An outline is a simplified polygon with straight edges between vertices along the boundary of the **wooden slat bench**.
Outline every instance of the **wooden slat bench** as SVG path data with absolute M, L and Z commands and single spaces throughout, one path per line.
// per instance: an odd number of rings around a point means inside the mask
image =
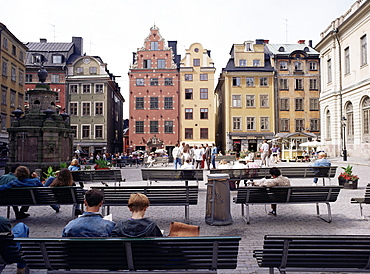
M 111 170 L 86 170 L 72 171 L 73 180 L 76 182 L 83 182 L 96 183 L 96 182 L 105 184 L 109 182 L 113 182 L 115 184 L 120 183 L 125 181 L 126 180 L 122 178 L 122 175 L 121 170 L 113 169 L 109 169 Z
M 75 209 L 77 204 L 81 204 L 83 207 L 84 199 L 84 192 L 82 188 L 78 186 L 73 186 L 69 187 L 31 187 L 13 188 L 1 191 L 0 192 L 0 206 L 7 206 L 7 218 L 11 217 L 10 216 L 10 206 L 35 206 L 58 205 L 72 205 L 72 217 L 74 217 Z
M 365 192 L 364 197 L 356 198 L 351 198 L 351 203 L 358 203 L 360 206 L 360 213 L 361 217 L 364 217 L 363 213 L 363 209 L 362 205 L 365 204 L 370 204 L 370 184 L 367 184 Z
M 48 273 L 120 273 L 124 270 L 129 270 L 131 274 L 150 273 L 156 270 L 161 271 L 153 273 L 217 273 L 217 269 L 235 269 L 237 265 L 238 248 L 241 237 L 199 237 L 175 238 L 166 237 L 162 238 L 48 238 L 44 239 L 28 238 L 16 238 L 20 243 L 23 257 L 30 269 L 47 269 Z
M 126 186 L 124 187 L 91 187 L 101 189 L 104 193 L 104 200 L 102 210 L 103 215 L 105 215 L 105 210 L 106 208 L 109 215 L 111 206 L 127 206 L 130 194 L 135 193 L 141 193 L 145 194 L 148 198 L 150 202 L 150 206 L 185 206 L 185 219 L 187 223 L 189 220 L 189 205 L 197 205 L 198 201 L 198 186 Z
M 249 205 L 256 204 L 289 204 L 293 203 L 297 204 L 310 203 L 316 204 L 317 216 L 328 222 L 332 221 L 330 202 L 335 202 L 342 187 L 340 186 L 278 186 L 266 188 L 266 187 L 253 186 L 251 187 L 242 187 L 237 189 L 237 197 L 233 197 L 236 204 L 241 204 L 242 217 L 248 225 L 250 222 L 249 209 Z M 327 205 L 328 215 L 327 219 L 321 218 L 319 210 L 319 203 L 324 203 Z M 244 206 L 246 206 L 246 217 L 244 213 Z
M 197 169 L 157 169 L 159 168 L 152 169 L 148 168 L 144 168 L 140 170 L 142 174 L 142 179 L 147 181 L 147 182 L 151 184 L 153 180 L 154 181 L 184 181 L 186 185 L 188 185 L 188 181 L 194 181 L 198 182 L 203 180 L 203 170 Z
M 324 178 L 334 178 L 337 170 L 337 166 L 323 167 L 301 166 L 284 166 L 277 168 L 281 171 L 281 175 L 290 178 L 323 178 L 323 185 L 325 185 Z M 229 174 L 230 180 L 235 181 L 247 180 L 252 179 L 270 178 L 269 172 L 270 168 L 263 167 L 265 168 L 257 168 L 235 169 L 211 169 L 210 172 L 211 174 L 220 173 L 224 173 Z
M 278 235 L 266 235 L 264 238 L 263 250 L 254 250 L 254 256 L 257 260 L 259 267 L 268 267 L 270 274 L 274 274 L 274 268 L 277 268 L 281 273 L 292 272 L 326 272 L 362 272 L 360 273 L 370 272 L 370 235 L 310 235 L 306 236 Z

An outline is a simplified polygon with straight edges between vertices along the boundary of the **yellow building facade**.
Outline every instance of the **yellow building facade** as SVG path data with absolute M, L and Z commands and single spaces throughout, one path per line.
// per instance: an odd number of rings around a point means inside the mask
M 275 123 L 275 118 L 274 111 L 275 107 L 274 86 L 274 71 L 269 58 L 265 53 L 264 48 L 267 41 L 261 40 L 247 41 L 242 44 L 234 44 L 230 52 L 230 58 L 226 66 L 222 71 L 215 90 L 218 111 L 217 116 L 217 144 L 223 152 L 233 151 L 237 152 L 244 151 L 256 152 L 264 139 L 272 139 L 274 135 Z
M 215 142 L 215 108 L 214 85 L 214 79 L 215 69 L 214 64 L 210 56 L 210 52 L 199 43 L 194 43 L 186 50 L 185 57 L 181 60 L 180 67 L 180 98 L 179 102 L 180 122 L 180 142 L 184 142 L 190 145 L 210 144 Z

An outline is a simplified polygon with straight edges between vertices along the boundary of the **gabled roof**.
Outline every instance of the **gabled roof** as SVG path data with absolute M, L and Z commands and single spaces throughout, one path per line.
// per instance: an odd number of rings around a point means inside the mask
M 36 52 L 46 52 L 50 51 L 57 52 L 61 52 L 65 51 L 66 52 L 70 50 L 73 47 L 74 43 L 73 42 L 67 43 L 53 43 L 46 42 L 48 43 L 36 42 L 30 42 L 25 45 L 28 47 L 29 51 Z
M 300 44 L 296 43 L 298 44 L 266 44 L 267 49 L 268 47 L 269 52 L 275 55 L 288 55 L 296 51 L 301 51 L 305 52 L 308 56 L 313 55 L 318 55 L 320 54 L 316 50 L 309 46 L 305 44 Z

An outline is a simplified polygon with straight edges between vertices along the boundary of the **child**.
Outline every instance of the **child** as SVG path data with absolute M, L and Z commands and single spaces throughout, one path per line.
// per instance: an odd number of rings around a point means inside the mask
M 132 217 L 127 220 L 122 220 L 117 223 L 112 232 L 112 237 L 127 237 L 131 238 L 144 237 L 163 237 L 161 232 L 156 223 L 148 218 L 144 218 L 145 212 L 149 205 L 149 200 L 146 195 L 139 193 L 134 193 L 130 195 L 128 203 L 128 208 L 132 213 Z

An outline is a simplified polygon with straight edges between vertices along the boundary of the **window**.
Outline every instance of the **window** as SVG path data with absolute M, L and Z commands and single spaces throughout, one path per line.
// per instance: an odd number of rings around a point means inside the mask
M 262 95 L 261 93 L 260 98 L 260 105 L 261 109 L 263 107 L 269 107 L 269 100 L 268 95 Z
M 2 87 L 2 95 L 1 93 L 2 99 L 2 105 L 7 105 L 7 88 L 3 86 Z
M 165 78 L 165 86 L 172 86 L 173 85 L 173 81 L 172 78 Z
M 185 139 L 193 139 L 193 128 L 185 128 Z
M 135 100 L 136 108 L 137 109 L 144 109 L 144 97 L 136 97 L 136 102 Z
M 200 111 L 200 119 L 208 119 L 208 108 L 201 108 Z
M 84 73 L 84 68 L 82 67 L 77 67 L 76 70 L 76 74 L 79 74 L 80 75 Z
M 239 66 L 247 66 L 247 61 L 248 60 L 243 59 L 239 60 Z
M 6 49 L 8 49 L 8 40 L 5 36 L 3 39 L 3 47 Z
M 318 80 L 316 79 L 309 79 L 309 89 L 312 90 L 318 90 Z
M 327 62 L 327 82 L 328 84 L 332 82 L 332 71 L 331 60 L 330 58 Z
M 11 71 L 11 80 L 15 82 L 16 80 L 16 67 L 12 66 Z
M 136 81 L 136 86 L 144 86 L 144 78 L 137 78 Z
M 294 67 L 295 71 L 302 71 L 302 62 L 297 61 L 295 62 L 294 63 Z
M 345 74 L 349 74 L 350 72 L 350 56 L 349 47 L 348 47 L 344 49 L 345 63 Z
M 363 123 L 363 134 L 366 135 L 370 134 L 370 99 L 368 96 L 364 101 L 362 105 L 362 109 Z
M 143 67 L 146 68 L 151 68 L 151 60 L 149 59 L 145 59 L 143 62 Z
M 310 104 L 309 102 L 310 106 L 310 111 L 318 111 L 319 109 L 319 98 L 310 98 L 309 100 Z
M 23 62 L 24 62 L 24 55 L 23 51 L 20 51 L 19 54 L 19 60 Z
M 164 100 L 164 109 L 173 109 L 173 98 L 171 97 L 165 97 Z
M 36 54 L 32 55 L 32 63 L 35 63 L 33 64 L 37 63 L 41 63 L 42 61 L 42 56 L 39 54 Z
M 82 105 L 82 116 L 89 116 L 91 115 L 90 108 L 90 102 L 83 102 Z
M 200 128 L 200 139 L 208 139 L 208 128 Z
M 260 117 L 260 129 L 263 130 L 268 130 L 269 128 L 269 117 Z
M 200 74 L 200 81 L 208 81 L 208 74 Z
M 280 101 L 280 110 L 283 111 L 289 111 L 289 98 L 281 98 Z
M 253 60 L 253 66 L 256 67 L 260 66 L 260 60 Z
M 60 102 L 60 94 L 59 90 L 57 91 L 56 92 L 56 96 L 55 99 L 56 97 L 56 102 Z
M 95 93 L 103 93 L 103 86 L 104 88 L 103 84 L 95 84 Z
M 185 119 L 193 119 L 193 109 L 191 108 L 186 108 L 185 111 Z
M 193 75 L 191 74 L 185 74 L 185 81 L 193 81 Z
M 150 133 L 156 133 L 160 132 L 158 130 L 158 121 L 150 121 Z
M 319 130 L 319 119 L 310 119 L 310 131 L 313 132 L 318 132 Z
M 17 91 L 11 90 L 10 97 L 10 105 L 11 107 L 15 107 L 16 92 Z
M 153 50 L 158 50 L 158 42 L 156 41 L 151 41 L 151 42 L 150 46 L 151 45 L 150 49 Z
M 296 132 L 300 132 L 304 130 L 305 129 L 304 126 L 304 119 L 295 119 L 295 130 Z
M 288 90 L 288 79 L 280 79 L 280 90 Z
M 157 109 L 159 108 L 158 103 L 158 97 L 150 97 L 150 109 Z
M 347 125 L 346 129 L 347 129 L 348 140 L 352 139 L 353 141 L 354 129 L 353 111 L 353 107 L 352 103 L 348 103 L 346 107 L 346 111 Z
M 261 77 L 260 80 L 260 86 L 263 87 L 267 87 L 268 86 L 267 77 Z
M 90 93 L 90 85 L 83 85 L 83 93 Z
M 246 120 L 247 130 L 255 130 L 255 117 L 247 117 Z
M 254 77 L 247 77 L 246 80 L 246 86 L 249 87 L 254 87 Z
M 77 116 L 78 114 L 78 104 L 74 102 L 71 102 L 70 105 L 70 115 L 73 116 Z
M 82 128 L 82 138 L 90 138 L 90 126 L 88 125 L 83 125 Z
M 295 90 L 303 90 L 303 79 L 295 79 Z
M 190 100 L 194 99 L 193 98 L 193 89 L 185 89 L 185 99 Z
M 16 56 L 16 46 L 14 45 L 12 45 L 12 54 Z
M 95 102 L 95 115 L 103 115 L 103 102 Z
M 77 133 L 77 126 L 73 125 L 71 125 L 71 130 L 74 132 L 72 133 L 74 136 L 74 138 L 78 138 Z
M 233 117 L 233 130 L 241 130 L 241 117 Z
M 144 133 L 144 121 L 136 121 L 135 124 L 135 133 Z
M 240 87 L 241 85 L 240 77 L 233 77 L 232 80 L 233 81 L 232 84 L 234 87 Z
M 303 102 L 303 98 L 295 98 L 295 110 L 298 111 L 303 111 L 304 109 Z
M 26 82 L 32 82 L 33 78 L 32 80 L 32 74 L 26 74 Z
M 208 88 L 201 88 L 200 91 L 200 99 L 208 99 Z
M 317 69 L 317 62 L 309 62 L 309 70 L 312 71 L 316 71 Z
M 62 62 L 62 55 L 53 55 L 52 58 L 52 62 L 55 64 L 61 64 Z
M 6 128 L 7 115 L 5 114 L 1 114 L 1 129 L 2 131 L 6 131 L 7 127 Z
M 158 59 L 157 62 L 157 68 L 162 69 L 166 67 L 166 64 L 165 59 Z
M 240 108 L 241 106 L 241 95 L 232 95 L 232 106 L 235 107 Z
M 89 69 L 89 73 L 92 74 L 97 74 L 97 67 L 90 67 Z
M 366 65 L 367 63 L 367 36 L 365 35 L 360 38 L 361 40 L 361 66 Z
M 19 70 L 19 84 L 23 85 L 24 83 L 24 72 L 21 70 Z
M 167 133 L 173 133 L 173 121 L 165 121 L 164 124 L 164 132 Z
M 60 81 L 60 75 L 58 74 L 52 74 L 50 75 L 51 79 L 51 83 L 59 83 Z
M 326 138 L 329 139 L 331 138 L 331 129 L 330 131 L 331 125 L 331 120 L 330 113 L 329 109 L 326 113 Z
M 281 61 L 279 64 L 279 65 L 280 70 L 287 70 L 288 68 L 288 63 L 285 61 Z
M 103 138 L 103 126 L 101 125 L 95 125 L 95 138 Z
M 19 107 L 23 107 L 24 105 L 23 95 L 22 94 L 18 94 L 18 105 Z
M 193 59 L 193 66 L 200 66 L 200 59 Z
M 153 86 L 158 86 L 158 78 L 151 78 L 150 81 L 150 85 Z
M 76 85 L 70 85 L 70 89 L 69 90 L 70 94 L 76 94 L 78 89 L 78 86 Z
M 8 63 L 6 59 L 2 59 L 2 75 L 5 76 L 9 76 L 7 75 L 8 73 Z
M 289 132 L 289 124 L 290 120 L 288 119 L 280 119 L 280 131 L 283 132 Z
M 245 46 L 245 51 L 252 51 L 252 43 L 246 43 Z
M 246 95 L 246 107 L 255 107 L 255 95 Z

